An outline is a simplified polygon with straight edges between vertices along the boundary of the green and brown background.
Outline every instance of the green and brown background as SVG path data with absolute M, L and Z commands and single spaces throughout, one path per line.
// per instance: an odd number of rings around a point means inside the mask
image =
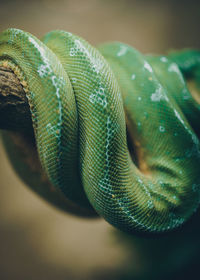
M 75 217 L 62 212 L 48 204 L 26 187 L 14 173 L 1 146 L 0 153 L 0 279 L 10 280 L 21 279 L 75 280 L 116 279 L 182 279 L 186 278 L 197 279 L 194 273 L 198 271 L 200 252 L 200 227 L 198 213 L 185 227 L 173 234 L 154 238 L 132 237 L 118 232 L 102 220 L 88 220 Z M 0 27 L 2 31 L 10 27 L 20 28 L 33 34 L 40 38 L 47 32 L 54 29 L 63 29 L 79 35 L 94 45 L 108 41 L 121 41 L 129 44 L 144 53 L 163 53 L 172 48 L 180 49 L 185 47 L 200 48 L 199 28 L 200 8 L 198 1 L 185 1 L 141 0 L 136 1 L 108 0 L 62 0 L 8 1 L 0 0 Z

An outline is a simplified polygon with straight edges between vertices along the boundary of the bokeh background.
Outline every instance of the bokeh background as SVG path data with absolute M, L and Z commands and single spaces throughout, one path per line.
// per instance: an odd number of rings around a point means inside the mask
M 21 180 L 16 176 L 9 163 L 0 142 L 0 279 L 5 280 L 27 279 L 48 280 L 72 280 L 135 279 L 139 280 L 146 279 L 198 279 L 198 268 L 200 264 L 200 217 L 199 212 L 181 229 L 176 233 L 148 238 L 124 235 L 115 230 L 103 220 L 93 220 L 81 219 L 59 211 L 45 202 L 25 186 Z M 199 24 L 200 14 L 200 1 L 146 0 L 50 0 L 18 1 L 0 0 L 0 31 L 10 27 L 20 28 L 40 37 L 45 33 L 54 29 L 63 29 L 82 36 L 94 45 L 107 41 L 120 41 L 130 44 L 142 52 L 147 53 L 165 53 L 168 49 L 189 47 L 200 48 Z

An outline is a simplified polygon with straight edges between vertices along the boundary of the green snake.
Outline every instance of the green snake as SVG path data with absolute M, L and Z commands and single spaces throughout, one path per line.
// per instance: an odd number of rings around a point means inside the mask
M 197 210 L 200 199 L 200 177 L 199 173 L 200 159 L 199 128 L 198 121 L 200 109 L 198 94 L 200 83 L 200 51 L 193 50 L 174 51 L 165 56 L 144 55 L 128 45 L 118 42 L 103 44 L 96 49 L 80 37 L 64 31 L 53 31 L 47 34 L 40 40 L 28 33 L 17 29 L 8 29 L 0 34 L 0 65 L 9 68 L 16 74 L 26 93 L 30 107 L 35 137 L 36 147 L 23 135 L 7 132 L 2 133 L 7 152 L 19 175 L 34 189 L 45 198 L 64 209 L 88 216 L 99 215 L 118 229 L 128 232 L 147 232 L 158 233 L 172 230 L 182 225 Z M 29 162 L 30 157 L 37 161 L 36 149 L 37 150 L 42 168 L 35 166 Z

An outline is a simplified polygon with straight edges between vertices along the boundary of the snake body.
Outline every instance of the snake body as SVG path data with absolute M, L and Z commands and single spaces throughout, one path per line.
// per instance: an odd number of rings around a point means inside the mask
M 200 179 L 199 172 L 200 154 L 198 132 L 198 119 L 200 107 L 198 97 L 194 97 L 189 90 L 190 83 L 198 94 L 200 79 L 200 51 L 186 50 L 172 53 L 167 56 L 144 55 L 128 45 L 121 43 L 108 43 L 95 48 L 80 37 L 64 31 L 54 31 L 47 33 L 41 41 L 29 33 L 15 29 L 8 29 L 0 34 L 0 64 L 13 70 L 23 86 L 29 102 L 39 158 L 48 180 L 57 189 L 49 200 L 53 201 L 58 193 L 82 211 L 91 214 L 97 213 L 118 229 L 129 232 L 139 231 L 156 233 L 171 230 L 183 224 L 198 208 L 200 197 Z M 12 137 L 5 133 L 6 144 L 10 145 L 8 151 L 18 171 L 20 165 L 26 165 L 15 150 L 17 144 L 12 141 Z M 29 178 L 30 183 L 45 184 L 41 181 Z M 127 126 L 130 145 L 127 146 Z M 35 186 L 36 190 L 41 193 L 40 186 Z M 28 176 L 19 171 L 22 177 Z

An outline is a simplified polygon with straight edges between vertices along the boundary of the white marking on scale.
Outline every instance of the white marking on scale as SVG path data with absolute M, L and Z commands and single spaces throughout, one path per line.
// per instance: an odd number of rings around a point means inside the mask
M 118 57 L 126 54 L 128 48 L 127 47 L 127 46 L 122 45 L 121 44 L 120 49 L 117 54 Z
M 160 85 L 156 90 L 151 96 L 151 100 L 154 102 L 158 102 L 162 99 L 163 100 L 167 99 L 166 98 L 163 93 L 162 91 L 162 87 Z
M 151 68 L 150 64 L 145 61 L 144 66 L 145 69 L 152 73 L 153 71 L 152 66 Z
M 160 61 L 165 63 L 169 61 L 168 60 L 167 58 L 163 56 L 163 57 L 160 58 Z
M 135 80 L 136 76 L 137 75 L 133 74 L 132 73 L 131 80 Z
M 165 132 L 165 128 L 163 126 L 159 126 L 160 133 L 161 132 Z
M 180 72 L 178 67 L 176 63 L 171 63 L 173 64 L 170 64 L 169 68 L 168 66 L 168 71 L 171 72 L 175 72 L 179 74 Z

